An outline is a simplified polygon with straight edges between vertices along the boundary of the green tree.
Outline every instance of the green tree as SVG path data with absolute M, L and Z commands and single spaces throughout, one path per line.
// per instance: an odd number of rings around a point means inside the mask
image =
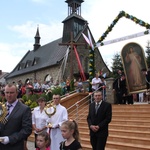
M 112 67 L 112 77 L 116 78 L 118 76 L 117 71 L 119 70 L 123 70 L 123 66 L 120 54 L 118 53 L 116 53 L 113 58 L 112 61 L 113 59 L 112 65 L 111 69 Z

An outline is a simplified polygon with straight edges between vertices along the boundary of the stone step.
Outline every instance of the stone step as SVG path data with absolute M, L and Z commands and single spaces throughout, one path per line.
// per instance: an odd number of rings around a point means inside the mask
M 115 119 L 119 119 L 120 118 L 126 120 L 133 120 L 131 121 L 135 120 L 139 120 L 137 119 L 142 120 L 150 120 L 150 115 L 148 116 L 146 116 L 142 115 L 144 116 L 138 115 L 124 115 L 118 114 L 120 115 L 113 115 L 112 118 Z
M 150 139 L 145 137 L 137 137 L 133 136 L 135 137 L 130 136 L 126 136 L 122 135 L 123 136 L 116 135 L 112 135 L 110 134 L 108 138 L 108 141 L 120 142 L 124 143 L 122 142 L 126 143 L 133 144 L 137 145 L 138 144 L 143 144 L 145 146 L 150 146 Z
M 80 137 L 82 145 L 88 145 L 88 149 L 90 147 L 91 148 L 90 140 L 90 136 L 88 135 L 84 136 L 86 137 L 82 136 L 81 139 Z
M 133 126 L 131 125 L 140 126 L 147 126 L 145 127 L 150 126 L 150 120 L 138 120 L 140 119 L 136 120 L 124 120 L 126 119 L 122 120 L 122 118 L 119 119 L 112 119 L 112 122 L 111 120 L 110 125 L 116 125 L 117 127 L 118 123 L 120 125 L 127 125 L 131 126 L 129 125 Z M 81 119 L 83 120 L 78 122 L 78 126 L 84 127 L 83 126 L 87 127 L 88 125 L 87 126 L 87 121 L 85 119 Z
M 150 126 L 150 120 L 139 120 L 141 119 L 133 120 L 128 120 L 123 118 L 117 119 L 112 118 L 112 120 L 110 124 L 112 123 L 115 124 L 123 124 L 134 125 L 138 125 L 136 126 L 140 125 L 143 125 Z
M 150 105 L 146 104 L 140 104 L 136 105 L 138 104 L 128 105 L 120 105 L 112 104 L 112 108 L 116 110 L 118 109 L 119 110 L 128 110 L 132 108 L 132 109 L 137 110 L 141 110 L 142 109 L 143 110 L 149 108 L 150 108 Z
M 140 116 L 144 116 L 148 117 L 150 113 L 150 110 L 149 112 L 145 111 L 147 112 L 140 112 L 140 115 L 138 112 L 134 111 L 135 112 L 131 111 L 126 112 L 124 111 L 117 112 L 118 111 L 114 112 L 113 111 L 112 116 L 117 116 L 119 114 L 121 116 L 125 116 L 130 115 L 131 116 L 135 116 L 139 115 Z
M 109 127 L 112 129 L 119 129 L 128 130 L 141 131 L 141 132 L 144 131 L 149 131 L 150 133 L 150 127 L 145 125 L 146 126 L 142 125 L 135 125 L 121 124 L 116 124 L 110 123 Z
M 140 132 L 145 131 L 149 131 L 150 133 L 150 129 L 149 126 L 143 125 L 137 125 L 139 126 L 135 125 L 133 125 L 129 124 L 131 125 L 125 124 L 116 124 L 110 123 L 109 127 L 110 129 L 119 130 L 125 130 L 129 131 L 127 130 L 131 131 L 129 130 L 134 131 L 142 131 Z M 79 124 L 79 129 L 84 132 L 84 131 L 88 131 L 89 130 L 87 124 L 82 123 L 84 124 L 80 125 Z
M 109 135 L 106 146 L 105 150 L 146 150 L 150 149 L 150 140 L 149 142 L 150 136 L 150 128 L 149 130 L 150 122 L 150 105 L 112 105 L 112 120 L 109 126 Z M 82 119 L 78 121 L 80 135 L 82 144 L 83 146 L 83 150 L 91 150 L 90 142 L 89 131 L 86 119 L 88 112 L 88 108 L 82 115 L 80 112 L 79 116 L 82 116 Z
M 112 104 L 112 108 L 114 111 L 112 112 L 125 112 L 123 111 L 132 112 L 143 112 L 141 111 L 145 112 L 146 109 L 149 113 L 150 112 L 149 107 L 150 109 L 150 105 L 116 105 Z M 87 105 L 84 105 L 84 107 L 87 113 L 88 111 L 89 105 L 85 104 Z
M 108 138 L 106 146 L 106 150 L 112 149 L 112 150 L 114 149 L 115 150 L 119 149 L 117 150 L 133 150 L 131 149 L 136 150 L 136 149 L 138 150 L 142 150 L 142 148 L 144 144 L 144 148 L 143 150 L 146 150 L 150 148 L 150 140 L 146 138 L 142 138 L 134 137 L 125 136 L 121 137 L 122 136 L 116 136 L 110 135 Z M 90 147 L 91 149 L 89 138 L 89 136 L 88 136 L 84 138 L 81 138 L 81 142 L 83 147 L 85 148 L 83 149 L 91 150 Z
M 146 150 L 150 149 L 150 128 L 149 130 L 150 124 L 150 105 L 146 104 L 142 105 L 112 105 L 112 120 L 110 124 L 109 125 L 109 135 L 106 146 L 105 150 Z M 81 141 L 81 144 L 83 148 L 83 150 L 91 150 L 92 148 L 90 142 L 89 131 L 86 119 L 87 118 L 88 110 L 88 103 L 87 106 L 83 106 L 77 110 L 76 108 L 73 113 L 69 114 L 69 118 L 75 119 L 74 118 L 78 117 L 78 120 L 76 120 L 78 124 Z M 29 139 L 33 140 L 34 142 L 34 135 L 31 135 Z
M 150 138 L 149 140 L 150 134 L 150 132 L 146 132 L 146 131 L 142 133 L 139 131 L 140 132 L 136 131 L 129 130 L 131 131 L 127 130 L 129 131 L 123 130 L 114 130 L 112 133 L 112 129 L 110 132 L 109 130 L 109 136 L 111 140 L 114 140 L 116 137 L 116 141 L 115 139 L 116 142 L 118 138 L 119 140 L 119 137 L 125 141 L 127 138 L 127 140 L 130 139 L 129 141 L 132 143 L 133 141 L 133 143 L 137 141 L 138 141 L 137 138 L 144 143 L 144 142 L 150 145 L 149 142 L 150 144 Z M 90 139 L 89 136 L 89 132 L 83 131 L 79 133 L 81 134 L 80 135 L 83 143 L 85 144 L 89 144 Z M 138 143 L 140 143 L 139 141 Z M 138 135 L 140 136 L 137 136 Z
M 134 144 L 122 142 L 110 141 L 108 141 L 106 145 L 106 147 L 111 149 L 112 147 L 112 149 L 121 150 L 150 150 L 150 145 L 146 146 L 148 145 L 138 144 Z
M 105 147 L 105 150 L 117 150 L 116 148 L 107 148 L 107 147 Z M 119 150 L 119 149 L 118 150 Z
M 82 144 L 82 148 L 83 146 L 82 150 L 92 150 L 92 147 L 90 145 Z M 107 148 L 106 146 L 105 150 L 118 150 L 115 148 Z
M 92 149 L 91 145 L 87 144 L 89 145 L 85 144 L 82 144 L 81 142 L 82 150 L 92 150 Z
M 150 138 L 150 132 L 148 131 L 142 131 L 142 132 L 138 130 L 139 131 L 128 130 L 114 129 L 109 128 L 109 134 L 111 135 L 115 135 L 124 136 L 122 135 L 127 136 L 140 137 L 145 138 L 143 137 L 147 138 Z

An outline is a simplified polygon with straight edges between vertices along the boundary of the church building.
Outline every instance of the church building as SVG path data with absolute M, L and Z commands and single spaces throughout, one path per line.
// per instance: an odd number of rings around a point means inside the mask
M 16 82 L 20 80 L 24 83 L 28 82 L 30 79 L 33 83 L 34 80 L 41 80 L 41 82 L 53 80 L 54 82 L 59 81 L 64 78 L 64 80 L 69 76 L 75 78 L 80 76 L 79 62 L 79 60 L 87 80 L 89 77 L 89 46 L 86 42 L 82 34 L 83 32 L 86 36 L 89 29 L 90 35 L 91 33 L 92 42 L 95 43 L 95 41 L 89 28 L 88 23 L 81 15 L 81 3 L 85 1 L 82 0 L 68 0 L 64 1 L 68 4 L 68 16 L 62 21 L 63 27 L 62 37 L 46 44 L 41 46 L 40 41 L 40 30 L 38 26 L 35 37 L 35 42 L 33 46 L 33 50 L 29 50 L 20 61 L 12 71 L 6 78 L 7 82 Z M 95 71 L 98 72 L 103 68 L 103 72 L 109 74 L 110 72 L 108 68 L 104 62 L 102 57 L 98 49 L 94 50 Z M 74 46 L 77 52 L 75 54 Z M 76 58 L 78 54 L 78 59 Z

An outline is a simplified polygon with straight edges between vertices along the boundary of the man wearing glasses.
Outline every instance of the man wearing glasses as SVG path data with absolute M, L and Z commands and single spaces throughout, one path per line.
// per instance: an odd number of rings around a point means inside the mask
M 104 150 L 105 148 L 106 143 L 108 135 L 108 125 L 111 121 L 112 115 L 112 108 L 111 104 L 104 101 L 102 99 L 103 96 L 101 91 L 96 91 L 94 94 L 94 102 L 90 104 L 89 108 L 89 112 L 87 118 L 87 120 L 90 132 L 90 140 L 93 150 Z
M 61 99 L 59 94 L 54 94 L 53 97 L 53 102 L 55 106 L 56 104 L 56 113 L 49 118 L 47 122 L 51 124 L 50 131 L 50 135 L 51 141 L 50 150 L 59 150 L 60 144 L 60 142 L 64 141 L 64 137 L 63 139 L 60 128 L 61 124 L 65 121 L 68 120 L 68 116 L 67 109 L 63 106 L 60 104 L 60 101 Z

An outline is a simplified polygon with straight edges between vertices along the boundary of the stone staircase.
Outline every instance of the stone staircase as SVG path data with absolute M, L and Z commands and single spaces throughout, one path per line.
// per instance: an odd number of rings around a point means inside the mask
M 106 146 L 106 150 L 150 150 L 150 105 L 148 104 L 137 104 L 132 105 L 112 105 L 112 111 L 113 113 L 112 120 L 109 126 L 109 135 Z M 83 106 L 87 108 L 83 115 L 80 113 L 80 117 L 82 117 L 82 119 L 78 121 L 80 134 L 81 142 L 82 145 L 84 150 L 90 150 L 92 149 L 89 141 L 89 132 L 86 120 L 86 117 L 81 116 L 87 114 L 84 116 L 87 116 L 88 111 L 88 106 Z M 81 110 L 83 109 L 82 107 Z
M 107 141 L 106 148 L 105 150 L 150 150 L 150 104 L 135 104 L 133 105 L 112 105 L 112 120 L 110 124 L 109 125 L 109 136 Z M 88 113 L 88 99 L 90 98 L 85 98 L 84 100 L 76 104 L 68 110 L 69 114 L 69 118 L 74 119 L 78 122 L 79 129 L 81 142 L 83 149 L 84 150 L 92 150 L 89 139 L 89 130 L 87 124 L 86 118 Z M 71 103 L 75 100 L 72 99 L 79 99 L 74 102 L 80 101 L 83 97 L 87 96 L 87 93 L 86 95 L 80 94 L 82 95 L 75 94 L 71 97 L 64 98 L 64 100 L 62 104 L 63 105 L 67 108 L 68 108 L 73 105 L 67 103 Z M 27 139 L 30 141 L 34 141 L 34 137 L 33 134 Z M 82 98 L 79 97 L 81 96 Z

